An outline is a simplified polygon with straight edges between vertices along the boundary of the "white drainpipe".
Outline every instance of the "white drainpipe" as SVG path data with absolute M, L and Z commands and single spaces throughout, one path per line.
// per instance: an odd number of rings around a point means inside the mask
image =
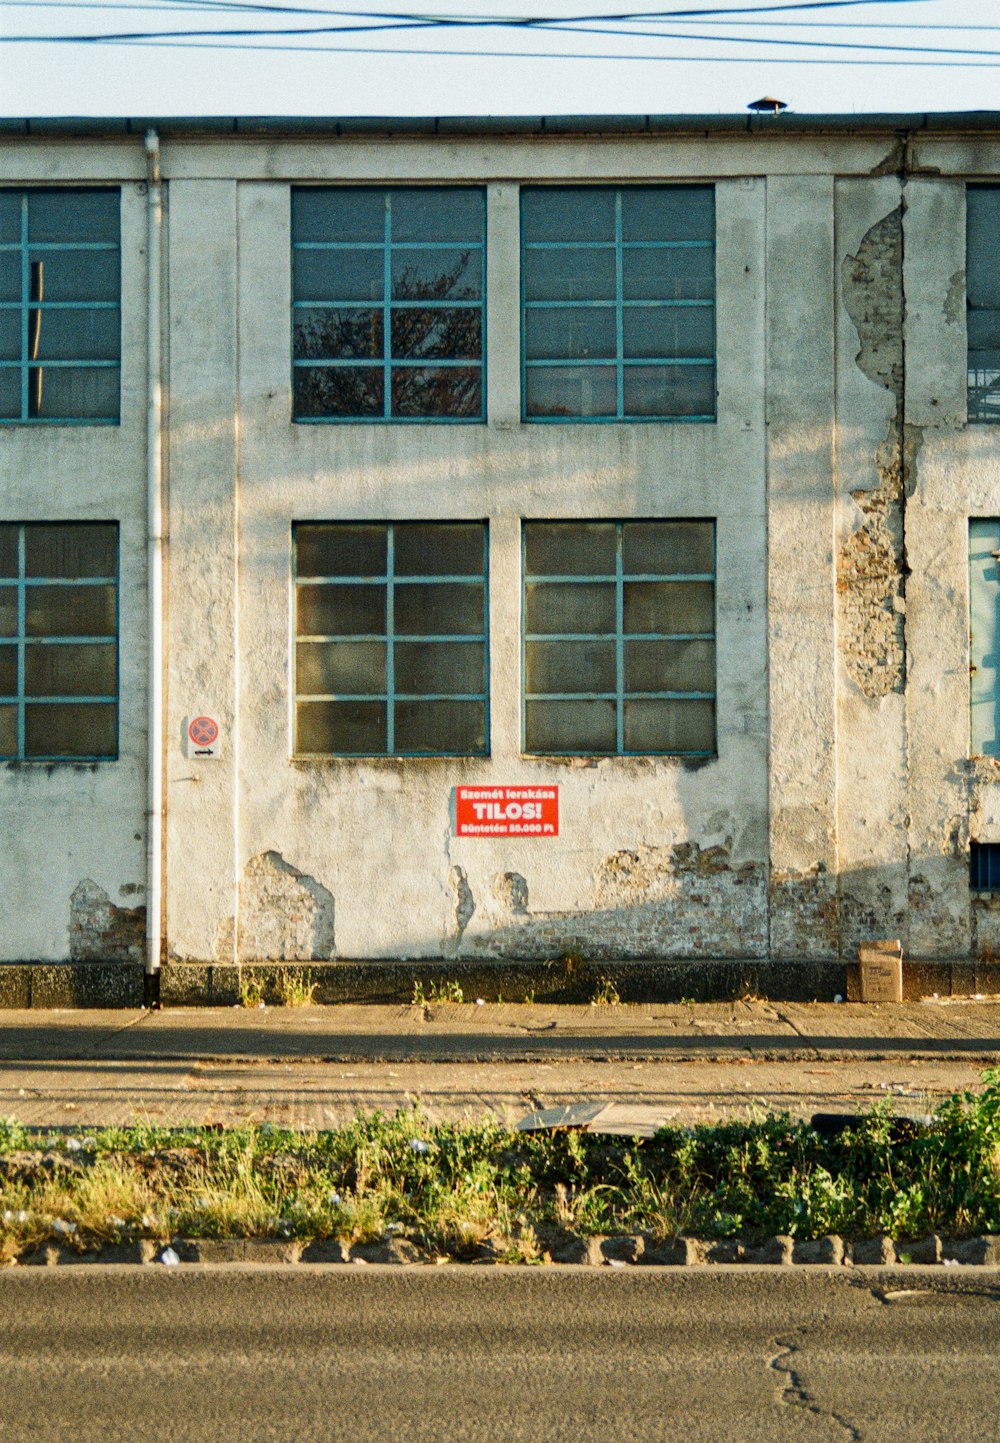
M 147 561 L 148 639 L 147 796 L 146 975 L 151 978 L 160 972 L 163 909 L 163 546 L 161 327 L 160 323 L 162 210 L 159 136 L 152 128 L 144 136 L 148 172 L 147 195 L 147 293 L 148 297 L 147 420 Z

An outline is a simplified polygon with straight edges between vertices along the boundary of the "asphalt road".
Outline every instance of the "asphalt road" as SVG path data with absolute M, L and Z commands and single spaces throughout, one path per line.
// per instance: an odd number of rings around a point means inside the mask
M 691 1443 L 846 1443 L 994 1443 L 998 1435 L 996 1398 L 1000 1379 L 1000 1274 L 977 1270 L 793 1271 L 712 1269 L 688 1271 L 464 1268 L 134 1269 L 86 1267 L 0 1273 L 0 1435 L 5 1443 L 103 1443 L 348 1440 L 352 1443 L 548 1443 L 621 1443 L 624 1439 Z

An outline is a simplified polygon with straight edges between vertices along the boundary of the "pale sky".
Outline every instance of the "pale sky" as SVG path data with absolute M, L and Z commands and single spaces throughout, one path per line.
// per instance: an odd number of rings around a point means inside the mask
M 992 0 L 806 0 L 796 8 L 783 0 L 609 0 L 588 4 L 586 0 L 432 0 L 424 10 L 417 0 L 145 0 L 141 8 L 124 0 L 0 0 L 0 113 L 7 116 L 426 115 L 738 113 L 760 95 L 777 96 L 799 113 L 1000 109 L 1000 2 Z M 181 31 L 198 32 L 181 39 L 66 43 L 57 37 Z M 498 29 L 481 23 L 498 15 L 554 22 L 600 15 L 571 25 Z M 479 22 L 472 26 L 430 27 L 416 17 L 447 17 Z M 225 30 L 273 32 L 225 39 Z

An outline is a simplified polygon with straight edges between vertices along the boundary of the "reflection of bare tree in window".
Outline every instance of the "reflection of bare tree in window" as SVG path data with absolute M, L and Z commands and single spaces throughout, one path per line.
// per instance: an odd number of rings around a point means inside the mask
M 358 361 L 359 365 L 300 369 L 296 375 L 295 410 L 298 416 L 352 415 L 377 417 L 384 413 L 383 325 L 390 321 L 390 361 L 422 361 L 427 365 L 392 366 L 391 416 L 476 416 L 481 410 L 481 308 L 477 306 L 448 308 L 439 305 L 426 309 L 398 302 L 464 300 L 476 297 L 476 290 L 462 282 L 469 257 L 468 251 L 447 271 L 429 281 L 405 270 L 393 279 L 393 303 L 386 314 L 382 309 L 354 308 L 317 310 L 295 324 L 295 357 L 300 361 L 333 359 Z M 469 366 L 437 366 L 439 360 L 469 361 Z

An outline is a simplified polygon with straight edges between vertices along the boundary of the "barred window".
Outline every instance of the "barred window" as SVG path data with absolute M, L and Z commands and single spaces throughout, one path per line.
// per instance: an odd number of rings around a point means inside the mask
M 999 422 L 1000 418 L 1000 268 L 997 264 L 997 238 L 1000 231 L 1000 187 L 975 185 L 967 187 L 967 266 L 966 271 L 968 346 L 968 417 L 971 422 Z
M 715 416 L 715 195 L 712 186 L 662 186 L 658 187 L 528 187 L 521 191 L 523 417 L 531 421 L 712 420 Z
M 299 421 L 477 421 L 485 418 L 482 372 L 484 313 L 485 190 L 469 188 L 325 188 L 295 188 L 292 193 L 293 345 L 293 416 Z
M 120 200 L 118 190 L 0 190 L 0 423 L 116 423 L 119 418 L 120 333 Z
M 118 526 L 112 523 L 0 524 L 0 758 L 46 761 L 114 758 L 117 754 L 118 679 Z
M 302 756 L 480 755 L 487 754 L 487 529 L 485 523 L 337 523 L 299 523 L 294 527 L 295 607 L 295 754 Z
M 715 749 L 715 538 L 713 521 L 531 521 L 523 525 L 524 621 L 524 747 L 535 754 L 644 754 L 711 755 Z

